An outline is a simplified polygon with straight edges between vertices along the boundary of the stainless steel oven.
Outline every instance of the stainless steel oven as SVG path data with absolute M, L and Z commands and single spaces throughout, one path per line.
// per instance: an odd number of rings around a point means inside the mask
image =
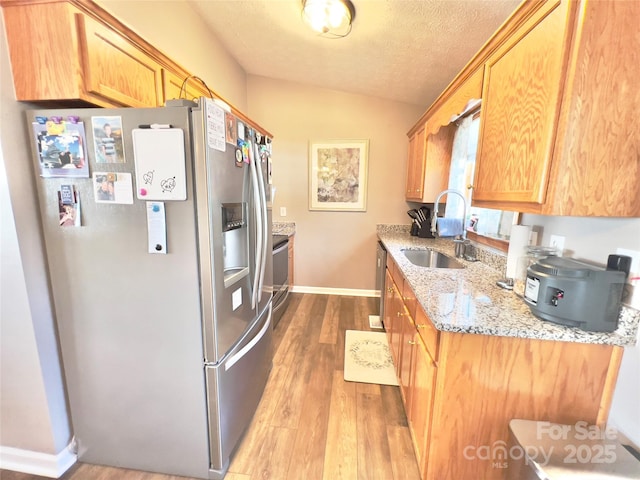
M 289 285 L 288 248 L 289 237 L 285 235 L 273 235 L 273 325 L 276 326 L 286 309 L 288 303 Z

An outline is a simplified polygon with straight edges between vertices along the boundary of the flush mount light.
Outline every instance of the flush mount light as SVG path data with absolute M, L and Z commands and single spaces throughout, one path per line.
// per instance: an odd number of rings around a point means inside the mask
M 350 33 L 355 15 L 355 8 L 353 4 L 350 0 L 302 0 L 302 16 L 305 21 L 311 28 L 322 36 L 330 38 L 341 38 L 346 36 Z

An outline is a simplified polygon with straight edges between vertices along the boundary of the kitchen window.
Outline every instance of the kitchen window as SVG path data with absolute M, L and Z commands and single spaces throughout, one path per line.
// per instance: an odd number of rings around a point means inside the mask
M 454 136 L 448 188 L 456 189 L 464 194 L 469 207 L 465 221 L 465 225 L 473 225 L 473 230 L 478 236 L 477 240 L 481 243 L 487 243 L 481 237 L 508 242 L 510 235 L 511 227 L 518 218 L 518 213 L 514 212 L 475 207 L 471 206 L 473 191 L 470 187 L 473 183 L 476 156 L 479 138 L 480 120 L 480 103 L 476 107 L 467 109 L 464 115 L 455 121 L 457 127 Z M 456 195 L 447 195 L 447 216 L 461 218 L 463 214 L 463 204 L 461 198 Z

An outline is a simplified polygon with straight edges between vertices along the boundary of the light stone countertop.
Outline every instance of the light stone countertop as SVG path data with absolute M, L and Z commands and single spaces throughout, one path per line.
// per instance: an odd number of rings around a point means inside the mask
M 377 225 L 377 234 L 391 256 L 398 266 L 415 294 L 417 300 L 439 331 L 444 331 L 584 343 L 630 346 L 635 344 L 640 320 L 640 311 L 622 306 L 617 330 L 610 333 L 589 332 L 544 321 L 534 316 L 521 297 L 510 291 L 497 287 L 496 282 L 504 277 L 504 270 L 497 270 L 482 262 L 472 262 L 457 259 L 465 265 L 465 269 L 440 269 L 420 267 L 413 264 L 402 254 L 402 249 L 432 249 L 454 257 L 453 241 L 446 239 L 426 239 L 410 236 L 408 225 Z
M 272 222 L 272 233 L 280 235 L 286 235 L 290 237 L 295 234 L 295 222 Z

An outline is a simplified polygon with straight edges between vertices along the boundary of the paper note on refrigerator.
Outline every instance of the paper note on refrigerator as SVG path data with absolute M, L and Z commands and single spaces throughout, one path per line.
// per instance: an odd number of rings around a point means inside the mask
M 148 240 L 148 253 L 157 254 L 167 254 L 166 226 L 165 207 L 164 202 L 147 202 L 147 218 Z
M 209 147 L 224 152 L 226 148 L 225 121 L 225 111 L 218 105 L 209 99 L 205 99 L 206 113 L 206 129 L 207 143 Z
M 184 131 L 178 128 L 139 128 L 132 131 L 136 181 L 136 194 L 138 199 L 163 201 L 176 200 L 185 200 L 187 196 Z

